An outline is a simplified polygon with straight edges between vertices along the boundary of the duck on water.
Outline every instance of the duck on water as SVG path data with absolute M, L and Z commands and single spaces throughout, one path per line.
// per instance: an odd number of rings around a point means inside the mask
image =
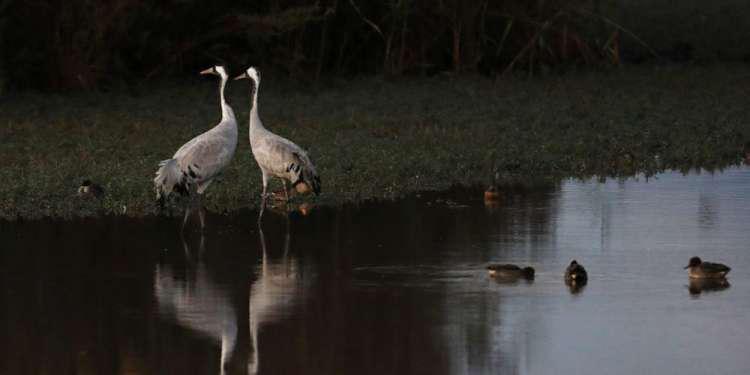
M 731 271 L 731 268 L 723 264 L 719 263 L 704 262 L 698 257 L 692 257 L 690 260 L 688 265 L 683 268 L 688 270 L 689 277 L 693 279 L 712 278 L 725 278 L 727 274 Z

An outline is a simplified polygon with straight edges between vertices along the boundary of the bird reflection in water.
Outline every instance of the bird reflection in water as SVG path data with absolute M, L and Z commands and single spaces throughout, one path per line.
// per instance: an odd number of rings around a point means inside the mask
M 272 260 L 269 254 L 266 238 L 261 226 L 258 227 L 262 252 L 261 262 L 257 274 L 257 279 L 250 288 L 249 307 L 249 326 L 252 346 L 248 366 L 248 374 L 257 374 L 259 365 L 259 347 L 258 336 L 261 326 L 279 319 L 283 317 L 285 312 L 294 304 L 298 296 L 302 294 L 303 284 L 301 280 L 301 273 L 298 260 L 289 254 L 290 243 L 291 239 L 289 218 L 287 215 L 285 229 L 282 259 Z
M 184 280 L 179 279 L 180 272 L 169 265 L 157 264 L 154 280 L 154 292 L 158 305 L 160 315 L 175 321 L 179 325 L 218 342 L 221 344 L 220 374 L 224 374 L 228 362 L 233 354 L 237 338 L 237 315 L 227 290 L 223 288 L 213 280 L 202 258 L 205 247 L 205 237 L 201 236 L 198 254 L 192 254 L 186 241 L 182 237 L 186 260 Z
M 730 287 L 730 283 L 724 278 L 711 278 L 699 279 L 691 278 L 687 287 L 690 294 L 697 297 L 704 292 L 715 292 L 724 290 Z

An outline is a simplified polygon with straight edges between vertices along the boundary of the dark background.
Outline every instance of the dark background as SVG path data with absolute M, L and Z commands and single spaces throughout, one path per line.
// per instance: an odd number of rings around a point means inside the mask
M 400 0 L 384 1 L 362 0 L 313 0 L 209 1 L 183 0 L 152 1 L 136 0 L 0 0 L 0 92 L 29 90 L 106 90 L 187 76 L 214 63 L 223 61 L 234 74 L 250 64 L 305 84 L 331 78 L 381 74 L 389 76 L 431 75 L 443 72 L 474 72 L 491 77 L 506 73 L 542 74 L 582 67 L 600 67 L 648 61 L 681 62 L 750 61 L 750 2 L 745 0 L 701 1 L 640 0 L 620 1 L 596 0 Z

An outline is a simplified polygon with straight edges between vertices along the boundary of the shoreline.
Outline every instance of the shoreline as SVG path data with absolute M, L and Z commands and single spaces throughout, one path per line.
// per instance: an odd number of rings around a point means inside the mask
M 421 192 L 444 191 L 456 186 L 488 187 L 497 171 L 501 185 L 522 185 L 530 181 L 555 182 L 566 178 L 625 177 L 641 174 L 650 175 L 666 170 L 717 169 L 741 163 L 745 145 L 750 141 L 750 65 L 735 64 L 708 66 L 630 66 L 602 72 L 582 72 L 531 79 L 510 78 L 496 82 L 472 76 L 417 78 L 394 82 L 373 78 L 351 81 L 342 87 L 300 92 L 274 86 L 274 82 L 265 82 L 259 97 L 259 113 L 266 127 L 308 150 L 323 180 L 323 194 L 317 199 L 303 199 L 319 206 L 334 206 L 377 199 L 394 199 Z M 157 215 L 152 180 L 158 161 L 170 157 L 185 141 L 217 124 L 219 115 L 216 82 L 207 80 L 184 86 L 166 87 L 138 96 L 111 93 L 62 96 L 50 94 L 24 94 L 5 100 L 0 109 L 0 158 L 4 165 L 0 170 L 0 219 L 73 218 L 123 214 L 134 217 Z M 260 197 L 260 172 L 251 154 L 247 138 L 248 92 L 246 85 L 232 84 L 227 95 L 238 117 L 239 143 L 232 164 L 206 192 L 206 208 L 215 214 L 257 207 Z M 76 194 L 79 184 L 88 178 L 106 191 L 100 201 L 80 199 Z M 268 188 L 275 190 L 281 185 L 273 180 Z

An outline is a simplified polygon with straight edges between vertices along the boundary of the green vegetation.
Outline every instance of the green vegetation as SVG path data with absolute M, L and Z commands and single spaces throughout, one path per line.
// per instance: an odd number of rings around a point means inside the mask
M 503 182 L 597 176 L 628 176 L 642 172 L 651 174 L 667 168 L 720 168 L 740 161 L 744 144 L 750 139 L 750 108 L 747 104 L 750 70 L 746 65 L 724 66 L 636 67 L 526 79 L 509 76 L 496 82 L 484 78 L 448 75 L 395 82 L 374 78 L 344 83 L 320 90 L 283 88 L 275 77 L 266 76 L 260 91 L 260 115 L 267 127 L 309 149 L 324 182 L 319 204 L 332 205 L 374 198 L 392 198 L 418 191 L 446 189 L 455 185 L 486 186 L 497 169 Z M 138 216 L 157 213 L 151 181 L 159 160 L 170 157 L 181 144 L 218 122 L 219 113 L 215 82 L 206 80 L 196 84 L 161 88 L 138 95 L 86 93 L 74 96 L 26 94 L 7 99 L 0 106 L 0 218 L 23 218 L 87 216 L 100 213 Z M 228 95 L 240 121 L 240 142 L 235 159 L 221 179 L 209 188 L 205 204 L 212 212 L 226 212 L 259 204 L 260 174 L 247 142 L 248 85 L 232 82 Z M 76 197 L 77 186 L 86 178 L 102 185 L 107 193 L 101 201 Z

